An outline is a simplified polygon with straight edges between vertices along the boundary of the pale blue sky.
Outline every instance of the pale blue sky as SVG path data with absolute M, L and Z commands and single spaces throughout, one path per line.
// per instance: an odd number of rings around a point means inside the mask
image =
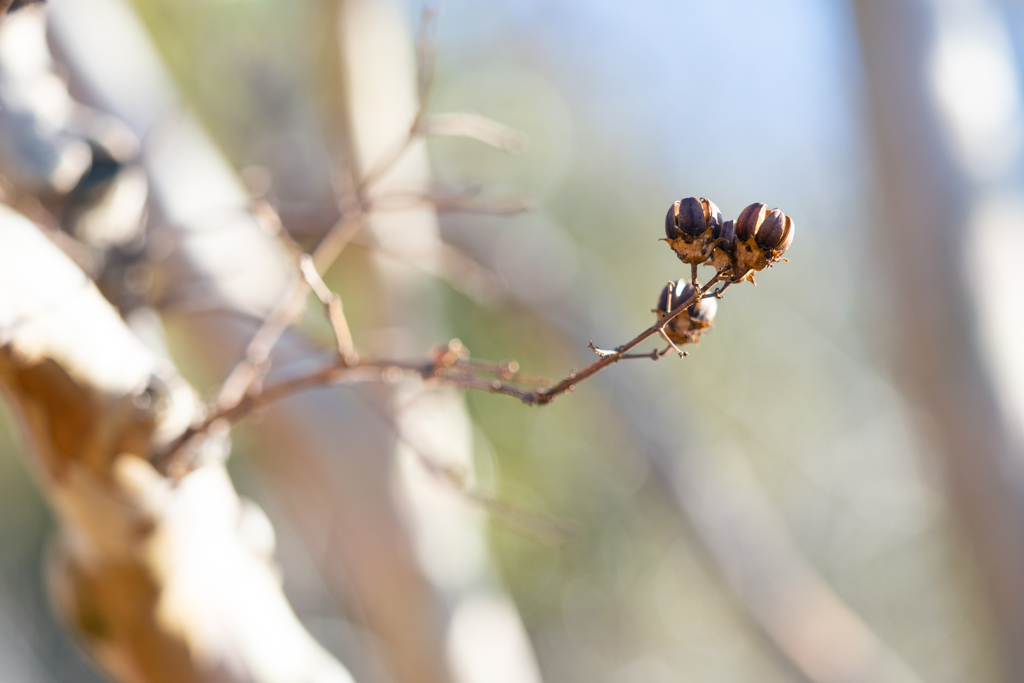
M 627 3 L 610 0 L 511 0 L 483 3 L 466 0 L 448 0 L 442 4 L 439 37 L 442 63 L 470 55 L 486 61 L 529 60 L 540 65 L 577 106 L 585 107 L 594 126 L 602 127 L 673 185 L 717 188 L 719 195 L 758 196 L 776 204 L 842 202 L 862 193 L 865 159 L 859 59 L 851 13 L 846 2 L 814 0 L 727 0 L 678 2 L 649 0 Z M 409 0 L 410 10 L 418 14 L 421 3 Z M 695 155 L 710 151 L 698 164 Z

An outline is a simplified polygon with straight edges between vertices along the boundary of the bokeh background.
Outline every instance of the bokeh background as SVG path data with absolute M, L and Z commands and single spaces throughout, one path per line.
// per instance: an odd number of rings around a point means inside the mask
M 592 360 L 585 341 L 612 348 L 649 325 L 659 288 L 687 272 L 660 238 L 665 208 L 681 196 L 709 196 L 730 218 L 754 200 L 780 207 L 796 220 L 797 237 L 786 262 L 758 276 L 758 286 L 733 287 L 720 304 L 715 330 L 685 359 L 621 363 L 547 408 L 529 408 L 502 396 L 468 394 L 479 485 L 505 500 L 573 525 L 573 535 L 553 545 L 467 504 L 463 514 L 485 518 L 494 573 L 514 597 L 546 681 L 807 681 L 779 641 L 787 625 L 760 596 L 755 566 L 780 546 L 793 573 L 818 577 L 907 670 L 905 681 L 1014 681 L 985 568 L 973 545 L 978 529 L 949 494 L 951 470 L 940 453 L 945 436 L 900 369 L 909 338 L 902 326 L 901 267 L 886 236 L 893 176 L 886 175 L 885 108 L 873 103 L 864 51 L 886 54 L 869 25 L 880 11 L 837 0 L 597 1 L 449 0 L 436 9 L 437 68 L 429 109 L 480 113 L 525 133 L 529 145 L 513 156 L 461 138 L 429 141 L 431 168 L 438 186 L 535 197 L 535 209 L 517 216 L 441 215 L 442 236 L 484 264 L 506 293 L 482 302 L 444 283 L 440 293 L 450 330 L 479 358 L 515 358 L 531 374 L 557 377 Z M 134 0 L 136 7 L 197 117 L 256 192 L 263 192 L 301 242 L 331 222 L 330 77 L 318 36 L 324 4 L 309 0 Z M 983 243 L 989 258 L 975 261 L 965 246 L 961 272 L 942 271 L 977 284 L 967 294 L 988 295 L 989 268 L 1015 272 L 1021 171 L 1020 61 L 1024 13 L 1012 0 L 916 0 L 892 21 L 920 39 L 924 75 L 892 62 L 907 91 L 931 93 L 934 157 L 920 162 L 922 178 L 945 165 L 971 217 L 994 205 L 1003 232 Z M 40 567 L 53 523 L 30 478 L 7 418 L 0 462 L 0 649 L 26 666 L 23 680 L 98 681 L 50 614 Z M 301 618 L 329 649 L 346 657 L 359 620 L 327 595 L 319 559 L 292 534 L 270 477 L 247 458 L 252 442 L 240 429 L 231 465 L 239 489 L 262 504 L 275 523 L 286 590 Z M 369 248 L 355 244 L 326 276 L 343 297 L 359 344 L 373 344 L 375 300 L 365 285 Z M 959 319 L 975 337 L 978 362 L 1013 416 L 1013 371 L 1000 371 L 999 347 L 1014 352 L 1013 326 L 986 326 L 983 313 Z M 411 37 L 420 23 L 421 3 L 399 6 Z M 734 526 L 714 513 L 723 499 L 739 501 Z M 328 339 L 313 307 L 305 329 Z M 968 299 L 948 306 L 973 312 L 980 304 Z M 826 638 L 811 650 L 845 647 Z M 175 350 L 188 369 L 188 348 Z M 997 310 L 1012 318 L 1013 302 Z

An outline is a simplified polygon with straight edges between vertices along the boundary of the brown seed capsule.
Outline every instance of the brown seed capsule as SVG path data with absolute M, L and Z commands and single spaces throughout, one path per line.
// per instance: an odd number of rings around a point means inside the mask
M 755 237 L 756 244 L 763 249 L 774 249 L 781 242 L 787 217 L 778 209 L 773 209 L 766 215 L 765 219 Z
M 700 338 L 710 330 L 717 311 L 717 301 L 713 298 L 698 300 L 669 322 L 665 329 L 666 335 L 676 344 L 699 343 Z M 678 305 L 692 297 L 696 291 L 691 283 L 683 278 L 676 282 L 667 284 L 662 290 L 656 311 L 659 321 Z
M 767 205 L 760 203 L 755 203 L 746 207 L 735 220 L 737 240 L 742 242 L 754 237 L 762 224 L 767 214 Z
M 710 260 L 712 265 L 722 277 L 728 277 L 735 267 L 735 252 L 736 238 L 734 221 L 728 220 L 713 235 L 715 239 L 713 252 Z
M 710 257 L 714 239 L 712 233 L 721 226 L 722 218 L 721 212 L 715 204 L 706 198 L 689 197 L 674 203 L 667 212 L 665 229 L 667 241 L 683 262 L 694 264 L 703 263 Z
M 795 224 L 791 217 L 782 213 L 780 210 L 776 209 L 769 214 L 778 214 L 781 228 L 781 235 L 771 241 L 766 238 L 762 248 L 773 250 L 773 257 L 776 259 L 780 258 L 788 249 L 792 244 L 795 232 Z
M 756 203 L 745 208 L 736 221 L 736 243 L 734 259 L 734 281 L 743 278 L 752 270 L 757 271 L 763 270 L 779 260 L 792 243 L 794 234 L 794 225 L 791 218 L 778 209 L 768 210 L 766 204 Z
M 688 308 L 687 311 L 691 319 L 691 323 L 695 326 L 705 327 L 710 327 L 717 313 L 718 304 L 715 298 L 702 299 Z

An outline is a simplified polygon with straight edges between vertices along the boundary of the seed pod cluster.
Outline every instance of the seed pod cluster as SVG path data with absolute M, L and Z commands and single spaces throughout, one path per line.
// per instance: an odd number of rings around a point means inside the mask
M 735 263 L 738 270 L 763 270 L 779 260 L 792 243 L 794 235 L 794 225 L 792 219 L 777 208 L 770 210 L 764 203 L 755 203 L 745 208 L 735 222 Z
M 721 228 L 722 214 L 714 203 L 704 198 L 690 197 L 673 203 L 667 214 L 665 228 L 666 240 L 684 263 L 699 264 L 707 261 L 714 246 L 714 232 Z
M 766 204 L 756 203 L 747 206 L 735 220 L 723 221 L 721 213 L 712 201 L 703 198 L 690 197 L 673 203 L 666 219 L 666 240 L 683 262 L 691 264 L 710 263 L 724 280 L 735 282 L 751 279 L 752 271 L 760 271 L 779 261 L 792 243 L 794 236 L 794 224 L 792 218 L 776 208 L 769 210 Z
M 690 343 L 698 344 L 701 337 L 711 329 L 717 310 L 717 301 L 713 297 L 696 301 L 668 323 L 665 329 L 666 336 L 679 346 Z M 661 292 L 655 312 L 659 321 L 677 306 L 692 297 L 696 291 L 692 283 L 684 279 L 668 283 Z

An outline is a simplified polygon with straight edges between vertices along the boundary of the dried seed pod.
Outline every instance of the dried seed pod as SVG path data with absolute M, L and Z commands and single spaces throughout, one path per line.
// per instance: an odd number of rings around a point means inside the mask
M 761 229 L 755 239 L 758 245 L 763 249 L 773 252 L 773 258 L 777 260 L 791 246 L 794 235 L 794 223 L 791 217 L 785 214 L 780 209 L 773 209 L 766 218 Z
M 665 328 L 666 335 L 676 344 L 699 343 L 700 338 L 710 330 L 717 311 L 717 301 L 713 298 L 699 300 L 689 306 L 681 313 L 670 321 Z M 696 291 L 691 282 L 681 279 L 676 282 L 667 284 L 662 290 L 656 311 L 659 321 L 677 306 L 692 297 Z
M 772 209 L 767 215 L 755 237 L 756 244 L 763 249 L 772 249 L 777 246 L 781 242 L 787 217 L 778 209 Z
M 745 207 L 735 221 L 737 240 L 742 242 L 754 237 L 759 229 L 768 213 L 768 209 L 766 204 L 758 202 Z
M 794 235 L 794 224 L 791 218 L 778 209 L 768 210 L 767 205 L 759 202 L 745 208 L 735 222 L 736 243 L 733 268 L 735 280 L 744 277 L 752 270 L 757 271 L 763 270 L 779 260 L 792 243 Z
M 706 198 L 689 197 L 673 203 L 666 216 L 666 240 L 684 263 L 697 264 L 707 261 L 711 254 L 714 242 L 713 232 L 721 227 L 722 219 L 721 212 L 715 204 Z
M 712 265 L 722 277 L 728 277 L 735 269 L 735 255 L 736 237 L 734 221 L 729 220 L 713 233 L 715 239 L 713 252 L 710 260 Z
M 716 315 L 718 306 L 717 299 L 713 298 L 702 299 L 688 308 L 687 311 L 693 325 L 706 328 L 711 326 Z

